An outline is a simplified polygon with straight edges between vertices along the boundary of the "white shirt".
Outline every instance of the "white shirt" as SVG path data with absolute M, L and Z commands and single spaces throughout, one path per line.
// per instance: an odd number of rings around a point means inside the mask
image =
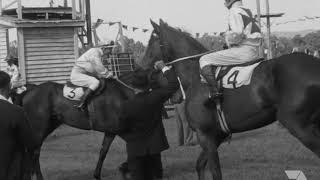
M 109 72 L 108 71 L 104 66 L 102 63 L 103 50 L 102 52 L 101 48 L 91 48 L 80 57 L 77 59 L 75 64 L 80 67 L 84 69 L 89 73 L 101 77 L 101 75 L 105 75 Z
M 261 42 L 259 41 L 263 38 L 262 37 L 261 31 L 251 11 L 248 9 L 242 6 L 241 4 L 236 3 L 230 8 L 229 12 L 228 21 L 229 29 L 226 33 L 227 38 L 229 38 L 231 42 L 232 41 L 232 37 L 237 38 L 239 38 L 239 36 L 243 36 L 243 40 L 238 43 L 243 44 L 244 44 L 256 46 L 259 46 Z M 238 41 L 237 39 L 234 41 Z
M 6 69 L 6 71 L 9 75 L 11 79 L 11 82 L 17 82 L 19 79 L 19 71 L 17 66 L 13 64 L 10 66 L 8 65 Z

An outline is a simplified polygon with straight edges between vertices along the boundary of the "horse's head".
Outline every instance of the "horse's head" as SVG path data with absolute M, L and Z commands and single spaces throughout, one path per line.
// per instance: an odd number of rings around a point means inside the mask
M 161 60 L 163 59 L 161 50 L 160 45 L 160 39 L 158 29 L 154 29 L 149 40 L 147 48 L 144 53 L 143 60 L 142 58 L 141 64 L 143 65 L 141 65 L 143 69 L 153 68 L 154 63 L 159 60 Z M 152 20 L 151 22 L 153 25 L 153 23 L 155 24 Z
M 154 31 L 158 36 L 160 40 L 160 44 L 161 50 L 164 60 L 169 61 L 179 58 L 197 54 L 207 51 L 196 39 L 192 38 L 190 34 L 179 29 L 174 28 L 170 26 L 162 20 L 160 20 L 160 25 L 155 24 L 157 23 L 152 22 L 152 25 L 154 29 Z
M 153 34 L 150 39 L 149 44 L 146 50 L 145 57 L 148 60 L 152 59 L 157 55 L 161 57 L 165 62 L 169 62 L 178 58 L 184 57 L 201 53 L 207 51 L 198 41 L 193 38 L 189 34 L 178 29 L 173 28 L 166 23 L 160 20 L 160 25 L 158 25 L 152 21 L 151 22 L 154 29 Z M 174 64 L 177 73 L 181 80 L 184 87 L 187 88 L 191 83 L 192 79 L 196 79 L 200 82 L 199 69 L 199 62 L 196 60 L 190 60 L 192 59 L 179 63 Z M 159 52 L 159 48 L 155 48 L 159 45 L 160 49 L 160 54 Z

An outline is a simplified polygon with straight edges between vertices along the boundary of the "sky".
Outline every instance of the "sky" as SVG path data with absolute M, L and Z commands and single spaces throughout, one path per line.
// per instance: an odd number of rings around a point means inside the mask
M 94 20 L 98 18 L 104 19 L 106 21 L 122 21 L 123 24 L 130 26 L 135 26 L 143 28 L 151 28 L 149 21 L 150 18 L 157 22 L 161 18 L 168 22 L 172 26 L 183 28 L 193 34 L 198 33 L 202 34 L 206 32 L 222 32 L 226 30 L 227 24 L 227 10 L 224 6 L 224 0 L 111 0 L 91 0 L 92 12 L 92 19 Z M 286 13 L 282 18 L 276 18 L 272 20 L 272 23 L 278 23 L 302 18 L 305 16 L 320 16 L 320 0 L 269 0 L 271 13 Z M 296 31 L 308 29 L 320 29 L 320 18 L 316 21 L 302 22 L 293 23 L 272 27 L 272 31 Z M 141 33 L 137 31 L 133 33 L 130 31 L 126 32 L 128 36 L 139 39 L 143 39 L 144 41 L 149 38 L 149 34 Z M 256 0 L 243 0 L 244 5 L 252 10 L 255 15 L 256 13 Z M 265 4 L 265 0 L 261 0 L 261 12 L 262 14 L 266 13 Z M 104 31 L 115 29 L 118 27 L 107 27 L 100 28 Z
M 141 28 L 152 29 L 149 19 L 157 21 L 161 18 L 174 27 L 179 27 L 193 34 L 198 33 L 202 34 L 206 32 L 210 33 L 217 32 L 221 32 L 226 30 L 226 24 L 227 10 L 224 6 L 224 0 L 91 0 L 92 21 L 94 21 L 98 18 L 102 19 L 106 22 L 120 21 L 125 25 L 132 27 L 137 27 Z M 320 0 L 270 0 L 270 5 L 271 13 L 285 13 L 284 17 L 272 19 L 272 23 L 278 23 L 292 20 L 296 20 L 305 16 L 320 16 Z M 317 20 L 293 23 L 272 27 L 272 31 L 297 31 L 309 29 L 320 30 L 320 19 Z M 98 29 L 98 34 L 104 39 L 114 39 L 118 31 L 117 25 L 112 26 L 104 25 Z M 133 32 L 124 30 L 124 34 L 131 38 L 145 42 L 149 39 L 150 33 L 143 33 L 140 29 Z M 35 3 L 38 6 L 47 6 L 50 0 L 22 0 L 23 6 L 34 6 Z M 244 6 L 250 8 L 256 15 L 256 0 L 243 0 Z M 265 7 L 265 0 L 261 0 L 261 11 L 263 15 L 266 12 Z M 54 0 L 55 5 L 62 4 L 63 0 Z M 6 2 L 12 0 L 2 0 Z

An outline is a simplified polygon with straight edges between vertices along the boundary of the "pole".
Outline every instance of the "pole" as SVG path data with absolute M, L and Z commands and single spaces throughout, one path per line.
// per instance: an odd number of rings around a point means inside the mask
M 121 52 L 124 53 L 126 49 L 125 44 L 123 33 L 123 27 L 121 22 L 119 22 L 119 37 L 120 35 L 119 39 L 121 44 Z
M 76 18 L 76 13 L 77 15 L 76 10 L 76 0 L 72 0 L 72 19 L 75 20 Z
M 81 20 L 85 20 L 85 0 L 79 0 L 79 7 L 81 15 Z
M 258 25 L 262 33 L 261 18 L 261 7 L 260 0 L 256 0 L 257 10 L 257 17 Z M 261 46 L 259 48 L 259 57 L 263 57 L 264 49 L 263 45 L 263 41 L 262 39 Z
M 64 7 L 68 7 L 68 0 L 64 0 Z
M 268 59 L 272 59 L 272 51 L 271 36 L 271 31 L 270 16 L 269 17 L 270 13 L 269 0 L 266 0 L 266 7 L 267 23 L 267 36 L 268 52 Z
M 92 37 L 92 32 L 91 23 L 92 25 L 91 18 L 91 11 L 90 0 L 86 0 L 86 16 L 87 32 L 87 40 L 89 48 L 93 46 Z
M 21 0 L 18 0 L 18 10 L 17 8 L 18 19 L 20 19 L 21 21 L 22 17 L 22 5 Z
M 2 0 L 0 0 L 0 17 L 2 14 Z

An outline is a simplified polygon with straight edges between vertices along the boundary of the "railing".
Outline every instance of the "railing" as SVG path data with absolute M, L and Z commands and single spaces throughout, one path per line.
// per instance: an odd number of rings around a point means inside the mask
M 135 68 L 133 55 L 129 53 L 121 53 L 117 54 L 107 54 L 103 56 L 103 63 L 105 66 L 106 67 L 113 72 L 113 74 L 117 77 L 121 76 L 123 74 L 134 71 L 134 67 Z

